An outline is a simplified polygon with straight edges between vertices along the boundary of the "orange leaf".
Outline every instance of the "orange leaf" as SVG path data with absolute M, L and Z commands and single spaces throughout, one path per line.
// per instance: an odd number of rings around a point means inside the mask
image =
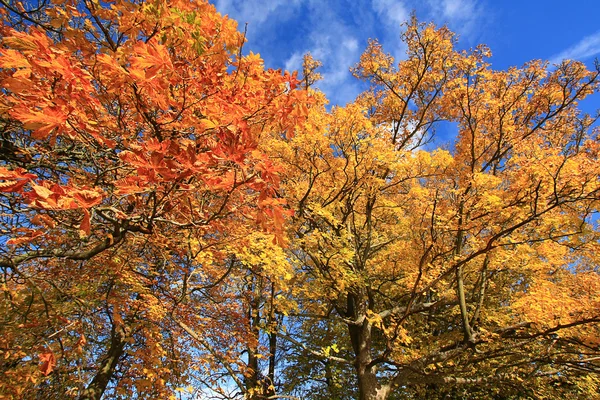
M 18 51 L 10 49 L 2 49 L 2 55 L 0 58 L 0 68 L 28 68 L 31 66 L 27 59 Z
M 24 243 L 28 243 L 35 239 L 36 238 L 44 235 L 44 232 L 40 230 L 30 230 L 28 229 L 24 235 L 17 237 L 12 238 L 7 241 L 6 244 L 16 246 Z
M 34 138 L 42 138 L 54 129 L 64 125 L 68 117 L 59 107 L 47 107 L 41 111 L 35 111 L 27 108 L 13 109 L 11 112 L 11 116 L 22 122 L 24 127 L 35 132 Z
M 56 360 L 54 354 L 51 352 L 47 352 L 39 355 L 39 356 L 41 363 L 39 367 L 39 368 L 41 372 L 44 376 L 48 376 L 54 369 L 56 365 Z
M 31 186 L 37 196 L 42 199 L 46 199 L 52 195 L 53 191 L 43 186 L 42 186 L 32 183 Z
M 102 201 L 102 194 L 92 190 L 79 190 L 73 194 L 73 196 L 79 205 L 84 208 L 89 208 L 98 204 Z
M 86 345 L 87 341 L 85 336 L 82 332 L 80 336 L 80 337 L 76 344 L 75 343 L 76 351 L 80 353 L 83 351 L 83 347 Z
M 89 236 L 91 230 L 90 215 L 89 211 L 88 210 L 84 208 L 83 211 L 84 212 L 84 216 L 81 223 L 80 224 L 79 231 L 80 229 L 80 235 L 84 236 Z
M 15 36 L 5 37 L 2 41 L 3 44 L 13 49 L 21 50 L 26 51 L 33 51 L 38 50 L 38 47 L 32 38 L 28 35 L 24 33 L 16 33 Z
M 16 170 L 12 171 L 4 167 L 0 167 L 0 192 L 17 192 L 21 190 L 23 186 L 31 180 L 36 178 L 37 176 L 26 172 L 23 168 L 17 168 Z

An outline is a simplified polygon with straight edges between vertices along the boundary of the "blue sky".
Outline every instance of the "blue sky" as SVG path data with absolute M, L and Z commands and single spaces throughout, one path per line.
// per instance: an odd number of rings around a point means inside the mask
M 542 59 L 556 62 L 564 58 L 579 59 L 591 66 L 595 58 L 600 56 L 600 1 L 592 0 L 331 0 L 212 0 L 219 11 L 238 21 L 240 30 L 248 23 L 248 42 L 245 46 L 245 52 L 251 51 L 261 54 L 267 67 L 292 70 L 300 67 L 303 54 L 309 51 L 324 64 L 321 71 L 325 80 L 319 85 L 333 104 L 343 105 L 352 100 L 364 87 L 347 72 L 358 60 L 369 38 L 376 38 L 384 45 L 384 50 L 397 58 L 403 56 L 405 47 L 399 39 L 401 30 L 400 25 L 414 10 L 421 21 L 432 21 L 437 25 L 446 24 L 459 35 L 458 47 L 468 49 L 480 43 L 488 45 L 493 53 L 491 60 L 493 69 L 504 69 L 510 66 L 518 66 L 531 59 Z M 600 101 L 593 100 L 583 105 L 588 113 L 600 106 Z

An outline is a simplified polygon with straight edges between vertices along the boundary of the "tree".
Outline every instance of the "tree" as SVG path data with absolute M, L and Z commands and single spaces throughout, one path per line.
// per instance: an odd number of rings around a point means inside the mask
M 481 397 L 481 384 L 487 396 L 558 398 L 568 394 L 585 398 L 597 396 L 599 364 L 598 261 L 598 231 L 595 222 L 599 196 L 598 141 L 593 118 L 579 112 L 577 102 L 598 90 L 599 69 L 588 71 L 580 62 L 566 61 L 554 68 L 537 60 L 507 71 L 493 71 L 484 59 L 490 54 L 484 46 L 467 53 L 454 50 L 455 37 L 447 29 L 421 24 L 413 18 L 402 37 L 408 47 L 406 59 L 397 63 L 373 40 L 354 70 L 356 76 L 371 83 L 372 87 L 352 104 L 326 112 L 322 105 L 310 109 L 309 120 L 296 130 L 296 136 L 269 145 L 287 173 L 281 191 L 295 212 L 289 227 L 290 252 L 299 278 L 297 330 L 282 335 L 297 345 L 299 355 L 306 351 L 323 361 L 318 374 L 312 360 L 297 358 L 300 368 L 311 368 L 315 386 L 333 362 L 340 371 L 353 371 L 360 399 L 414 398 L 463 398 L 468 392 Z M 425 151 L 422 145 L 432 137 L 436 124 L 443 121 L 458 127 L 458 136 L 452 150 Z M 305 339 L 316 331 L 319 338 Z
M 5 397 L 73 397 L 96 400 L 106 393 L 112 398 L 167 398 L 194 381 L 194 370 L 218 370 L 225 365 L 227 374 L 246 374 L 230 359 L 248 331 L 237 303 L 248 289 L 228 290 L 246 275 L 235 254 L 246 254 L 253 234 L 268 231 L 279 242 L 282 234 L 283 202 L 276 197 L 277 169 L 257 147 L 265 131 L 287 132 L 302 115 L 303 92 L 294 89 L 298 82 L 290 74 L 264 68 L 258 55 L 240 55 L 245 36 L 237 30 L 235 22 L 218 14 L 213 6 L 203 1 L 96 2 L 87 1 L 2 2 L 0 63 L 3 94 L 0 105 L 1 148 L 0 161 L 2 303 L 0 396 Z

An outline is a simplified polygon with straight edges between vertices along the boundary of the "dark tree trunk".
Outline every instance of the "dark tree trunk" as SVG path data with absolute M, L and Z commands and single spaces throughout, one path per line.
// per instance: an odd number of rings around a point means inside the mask
M 79 398 L 79 400 L 99 400 L 103 395 L 108 385 L 114 374 L 116 368 L 120 360 L 124 353 L 124 349 L 127 343 L 127 335 L 124 327 L 117 327 L 113 326 L 110 345 L 108 351 L 103 359 L 97 372 L 92 381 L 82 393 Z

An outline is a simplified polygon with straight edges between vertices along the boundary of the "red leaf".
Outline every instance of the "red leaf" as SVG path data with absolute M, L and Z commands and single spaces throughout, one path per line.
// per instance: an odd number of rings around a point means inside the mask
M 76 351 L 80 353 L 83 351 L 83 347 L 86 345 L 87 341 L 83 333 L 81 333 L 79 339 L 75 345 L 76 349 Z
M 25 230 L 25 234 L 21 236 L 12 238 L 7 241 L 6 244 L 16 246 L 24 243 L 28 243 L 37 238 L 44 235 L 44 232 L 40 230 L 35 230 L 23 228 L 27 230 Z

